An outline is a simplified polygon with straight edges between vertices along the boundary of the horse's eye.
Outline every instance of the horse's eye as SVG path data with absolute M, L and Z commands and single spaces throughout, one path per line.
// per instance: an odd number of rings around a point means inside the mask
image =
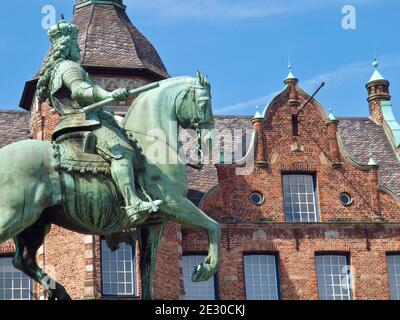
M 199 104 L 200 108 L 205 109 L 208 105 L 208 101 L 201 101 Z

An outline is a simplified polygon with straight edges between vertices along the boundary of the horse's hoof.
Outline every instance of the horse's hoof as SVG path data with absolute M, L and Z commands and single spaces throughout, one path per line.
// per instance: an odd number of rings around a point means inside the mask
M 215 273 L 216 272 L 213 272 L 208 264 L 202 263 L 194 270 L 194 271 L 192 275 L 192 281 L 195 282 L 201 282 L 209 280 Z
M 47 300 L 52 301 L 52 300 L 56 300 L 57 296 L 56 295 L 56 291 L 55 289 L 51 289 L 46 292 L 46 296 Z
M 68 300 L 66 301 L 71 300 L 72 300 L 72 299 L 69 294 L 65 292 L 65 293 L 60 294 L 60 297 L 59 295 L 58 300 L 65 300 L 63 301 Z
M 156 200 L 154 201 L 153 202 L 153 203 L 155 207 L 153 210 L 155 212 L 159 211 L 160 207 L 161 203 L 162 205 L 162 200 Z
M 58 288 L 56 289 L 49 289 L 46 294 L 47 296 L 47 300 L 73 300 L 64 288 Z

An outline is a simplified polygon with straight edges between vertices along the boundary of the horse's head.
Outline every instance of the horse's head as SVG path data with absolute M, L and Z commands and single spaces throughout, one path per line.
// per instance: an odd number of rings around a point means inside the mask
M 207 77 L 205 77 L 199 72 L 196 80 L 190 82 L 178 101 L 176 105 L 176 110 L 177 118 L 181 127 L 185 129 L 192 129 L 196 131 L 196 139 L 199 158 L 199 162 L 197 168 L 201 169 L 203 164 L 203 159 L 204 153 L 202 149 L 204 146 L 208 146 L 210 152 L 211 150 L 215 132 L 215 128 L 214 119 L 212 111 L 211 94 L 211 87 Z

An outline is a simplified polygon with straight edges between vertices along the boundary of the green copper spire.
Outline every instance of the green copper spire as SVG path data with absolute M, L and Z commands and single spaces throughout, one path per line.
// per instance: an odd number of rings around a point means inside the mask
M 333 114 L 333 109 L 331 108 L 329 108 L 329 112 L 328 119 L 332 121 L 336 120 L 335 116 Z
M 256 106 L 256 112 L 254 116 L 254 119 L 258 119 L 263 118 L 263 117 L 260 112 L 259 110 L 259 106 Z
M 370 151 L 368 165 L 371 166 L 377 166 L 377 164 L 373 157 L 372 151 Z
M 370 82 L 378 80 L 385 80 L 381 73 L 378 71 L 379 63 L 379 62 L 376 57 L 373 62 L 372 65 L 375 69 L 375 70 L 372 76 L 369 81 Z
M 400 125 L 396 120 L 393 111 L 392 102 L 390 101 L 381 101 L 381 106 L 383 115 L 385 122 L 390 129 L 392 134 L 392 138 L 396 148 L 400 147 Z

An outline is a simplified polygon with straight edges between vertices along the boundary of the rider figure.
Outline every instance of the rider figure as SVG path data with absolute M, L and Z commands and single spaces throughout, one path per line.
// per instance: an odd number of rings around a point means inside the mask
M 136 193 L 133 161 L 135 154 L 135 150 L 124 132 L 111 114 L 102 110 L 86 113 L 81 108 L 112 97 L 117 101 L 126 101 L 128 94 L 127 89 L 118 89 L 112 92 L 105 91 L 93 81 L 79 63 L 80 57 L 80 51 L 78 43 L 78 26 L 66 22 L 62 19 L 58 24 L 50 29 L 48 33 L 51 44 L 51 48 L 44 67 L 41 72 L 37 87 L 39 98 L 43 101 L 47 100 L 50 105 L 60 113 L 61 117 L 53 133 L 53 140 L 64 133 L 83 130 L 92 131 L 96 138 L 96 151 L 111 164 L 111 175 L 123 197 L 126 205 L 125 209 L 127 213 L 134 221 L 141 220 L 143 216 L 158 209 L 161 201 L 147 202 L 141 200 Z

